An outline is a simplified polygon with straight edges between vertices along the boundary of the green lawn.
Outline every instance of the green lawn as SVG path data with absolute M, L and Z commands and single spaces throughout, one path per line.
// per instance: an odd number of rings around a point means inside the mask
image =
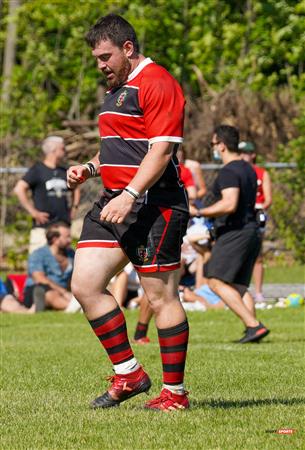
M 264 263 L 266 267 L 265 272 L 265 276 L 264 281 L 267 283 L 305 283 L 305 267 L 300 265 L 287 266 L 285 267 L 282 266 L 268 267 L 268 261 Z M 5 280 L 8 272 L 0 271 L 0 277 Z
M 2 426 L 1 449 L 96 449 L 129 450 L 152 449 L 218 449 L 222 450 L 243 449 L 304 449 L 304 407 L 305 403 L 303 345 L 304 308 L 283 310 L 277 309 L 259 312 L 259 316 L 272 332 L 262 344 L 239 345 L 232 342 L 241 336 L 243 326 L 229 311 L 189 312 L 191 332 L 185 384 L 190 392 L 192 409 L 168 414 L 142 410 L 144 401 L 160 392 L 160 366 L 159 353 L 154 326 L 150 330 L 152 345 L 135 347 L 136 355 L 150 375 L 154 383 L 149 396 L 142 395 L 134 398 L 113 410 L 93 411 L 88 408 L 89 401 L 106 388 L 105 376 L 111 374 L 111 367 L 82 314 L 72 316 L 59 313 L 45 313 L 29 316 L 1 315 L 2 335 Z M 281 428 L 293 428 L 297 430 L 293 435 L 280 435 L 267 431 Z M 137 318 L 137 311 L 128 311 L 127 316 L 130 332 L 132 332 Z
M 268 267 L 268 263 L 266 263 L 265 275 L 264 280 L 265 283 L 283 283 L 288 284 L 293 283 L 291 284 L 298 283 L 305 283 L 305 267 L 298 265 L 283 267 Z

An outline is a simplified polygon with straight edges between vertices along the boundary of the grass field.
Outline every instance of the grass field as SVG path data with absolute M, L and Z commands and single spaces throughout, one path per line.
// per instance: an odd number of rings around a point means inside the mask
M 289 284 L 300 283 L 305 283 L 305 266 L 297 265 L 285 267 L 277 266 L 273 267 L 269 267 L 267 262 L 266 267 L 264 281 L 266 283 L 285 283 Z
M 154 383 L 149 396 L 141 395 L 121 405 L 117 410 L 93 411 L 88 408 L 88 402 L 107 387 L 105 376 L 111 374 L 111 367 L 82 314 L 72 316 L 59 313 L 46 313 L 28 316 L 1 315 L 2 335 L 2 419 L 1 449 L 129 449 L 226 449 L 304 449 L 304 407 L 305 403 L 303 345 L 304 308 L 280 310 L 276 309 L 260 312 L 259 316 L 272 331 L 263 343 L 240 346 L 232 342 L 242 334 L 242 326 L 230 311 L 189 312 L 191 332 L 186 375 L 186 383 L 192 403 L 192 409 L 168 414 L 142 410 L 143 402 L 160 392 L 160 363 L 156 335 L 153 324 L 150 331 L 152 345 L 135 347 L 136 355 L 150 375 Z M 297 430 L 293 435 L 280 435 L 267 431 L 290 427 Z M 127 318 L 130 331 L 133 331 L 137 316 L 137 311 L 128 311 Z
M 305 283 L 305 267 L 297 264 L 290 266 L 278 266 L 270 267 L 270 266 L 267 260 L 265 263 L 266 268 L 265 271 L 264 283 L 269 283 Z M 0 277 L 5 280 L 8 272 L 6 271 L 0 271 Z

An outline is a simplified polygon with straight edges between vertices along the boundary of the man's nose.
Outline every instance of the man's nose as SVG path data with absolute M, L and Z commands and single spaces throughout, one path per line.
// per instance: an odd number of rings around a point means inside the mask
M 105 62 L 100 60 L 98 60 L 98 69 L 100 70 L 104 70 L 107 66 Z

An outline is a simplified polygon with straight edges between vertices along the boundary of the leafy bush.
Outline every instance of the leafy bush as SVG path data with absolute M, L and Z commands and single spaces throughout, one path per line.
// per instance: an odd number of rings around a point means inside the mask
M 305 224 L 305 179 L 304 175 L 305 163 L 305 108 L 296 122 L 300 132 L 299 137 L 290 141 L 287 146 L 280 146 L 278 150 L 278 160 L 285 162 L 295 162 L 297 167 L 289 170 L 272 172 L 273 184 L 273 204 L 271 210 L 272 218 L 276 226 L 275 230 L 275 234 L 284 241 L 287 248 L 292 250 L 296 258 L 303 263 L 305 262 Z

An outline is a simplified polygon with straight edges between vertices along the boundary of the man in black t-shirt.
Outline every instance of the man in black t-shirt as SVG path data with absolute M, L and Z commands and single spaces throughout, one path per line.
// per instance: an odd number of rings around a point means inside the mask
M 45 231 L 46 227 L 55 222 L 62 221 L 70 225 L 71 220 L 78 206 L 80 198 L 80 191 L 78 186 L 72 193 L 72 208 L 70 208 L 68 198 L 69 194 L 69 190 L 66 179 L 66 168 L 62 165 L 62 161 L 65 155 L 65 150 L 63 138 L 56 136 L 50 136 L 43 140 L 42 149 L 45 156 L 43 162 L 37 162 L 28 170 L 22 179 L 17 182 L 14 190 L 21 204 L 33 218 L 33 227 L 30 237 L 30 245 L 29 252 L 31 253 L 36 249 L 46 244 Z M 27 195 L 31 192 L 31 198 Z
M 226 125 L 220 125 L 215 129 L 211 145 L 214 151 L 218 153 L 224 164 L 218 175 L 213 187 L 213 191 L 216 202 L 210 206 L 199 210 L 197 214 L 210 218 L 214 218 L 214 224 L 216 239 L 210 259 L 205 267 L 205 275 L 208 279 L 209 286 L 245 324 L 246 330 L 244 337 L 238 341 L 244 343 L 258 341 L 268 334 L 269 330 L 256 319 L 254 301 L 248 290 L 253 267 L 260 250 L 261 242 L 258 226 L 256 222 L 255 205 L 257 182 L 256 174 L 251 165 L 241 159 L 238 149 L 239 135 L 237 128 Z

